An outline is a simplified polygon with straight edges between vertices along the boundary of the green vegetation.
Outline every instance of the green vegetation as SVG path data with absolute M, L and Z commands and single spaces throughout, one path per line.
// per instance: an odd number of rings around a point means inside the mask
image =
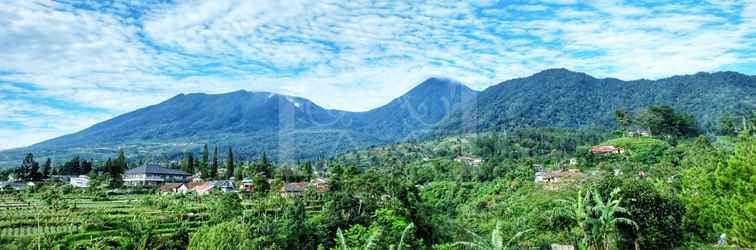
M 546 129 L 518 129 L 510 131 L 460 135 L 368 148 L 331 157 L 296 163 L 273 163 L 265 153 L 253 161 L 239 161 L 230 147 L 226 158 L 203 155 L 195 162 L 189 152 L 180 167 L 196 173 L 210 168 L 234 179 L 237 188 L 243 178 L 252 180 L 255 190 L 223 193 L 218 189 L 205 196 L 194 192 L 165 194 L 153 188 L 124 187 L 114 183 L 126 161 L 124 156 L 94 167 L 93 184 L 88 188 L 77 188 L 53 180 L 35 181 L 32 155 L 15 171 L 36 184 L 22 191 L 4 190 L 0 198 L 0 249 L 314 249 L 548 249 L 553 244 L 573 246 L 577 249 L 731 249 L 756 247 L 756 136 L 751 123 L 737 127 L 737 135 L 722 134 L 708 137 L 694 133 L 677 134 L 672 143 L 666 133 L 653 136 L 625 135 L 634 123 L 627 123 L 621 131 Z M 278 193 L 287 183 L 317 181 L 326 179 L 330 191 L 324 192 L 314 187 L 285 197 Z M 592 145 L 617 146 L 624 151 L 593 152 Z

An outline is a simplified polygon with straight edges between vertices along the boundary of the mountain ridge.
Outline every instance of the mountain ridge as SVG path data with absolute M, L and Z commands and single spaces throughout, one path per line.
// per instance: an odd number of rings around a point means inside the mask
M 462 131 L 473 131 L 493 129 L 508 129 L 520 127 L 555 127 L 576 128 L 596 125 L 610 128 L 614 122 L 612 112 L 618 108 L 624 108 L 636 113 L 643 107 L 655 105 L 667 105 L 693 115 L 703 125 L 715 122 L 725 113 L 747 112 L 756 108 L 756 77 L 734 72 L 700 73 L 674 76 L 653 80 L 643 79 L 626 81 L 615 78 L 596 78 L 584 73 L 571 71 L 564 69 L 549 69 L 527 77 L 513 79 L 501 82 L 482 91 L 475 103 L 466 105 L 462 109 L 454 112 L 470 113 L 473 117 L 474 124 L 461 125 L 460 121 L 452 119 L 444 122 L 441 130 Z
M 633 111 L 652 105 L 669 105 L 693 115 L 704 124 L 715 120 L 724 113 L 743 112 L 756 109 L 756 77 L 734 72 L 700 73 L 668 77 L 655 80 L 642 79 L 627 81 L 614 78 L 596 78 L 585 73 L 556 68 L 545 70 L 529 76 L 504 81 L 480 91 L 473 90 L 461 83 L 447 78 L 430 77 L 404 94 L 379 107 L 367 111 L 355 112 L 324 108 L 305 98 L 266 92 L 239 90 L 221 94 L 181 93 L 162 102 L 114 117 L 83 130 L 22 148 L 0 151 L 0 163 L 16 161 L 27 152 L 55 157 L 59 162 L 72 154 L 82 154 L 98 159 L 110 154 L 120 147 L 125 147 L 140 154 L 165 154 L 170 158 L 175 158 L 185 151 L 197 151 L 202 143 L 226 146 L 231 145 L 243 155 L 254 157 L 263 151 L 293 158 L 309 158 L 432 135 L 506 129 L 521 127 L 554 127 L 577 128 L 591 126 L 613 127 L 612 111 L 620 107 Z

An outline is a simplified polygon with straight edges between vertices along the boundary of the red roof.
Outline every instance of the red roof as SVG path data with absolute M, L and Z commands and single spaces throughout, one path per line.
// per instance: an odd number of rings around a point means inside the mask
M 297 182 L 293 183 L 286 183 L 280 188 L 279 192 L 304 192 L 307 188 L 307 183 L 303 182 Z
M 624 150 L 622 148 L 611 146 L 593 146 L 591 150 L 593 154 L 594 153 L 620 153 Z
M 192 189 L 200 185 L 204 184 L 205 183 L 193 182 L 191 183 L 187 183 L 185 184 L 188 189 Z
M 162 191 L 172 191 L 177 189 L 183 184 L 179 183 L 167 183 L 162 185 L 158 188 Z
M 199 191 L 200 190 L 207 190 L 211 188 L 212 188 L 211 184 L 207 182 L 203 183 L 198 183 L 200 184 L 195 186 L 191 189 Z

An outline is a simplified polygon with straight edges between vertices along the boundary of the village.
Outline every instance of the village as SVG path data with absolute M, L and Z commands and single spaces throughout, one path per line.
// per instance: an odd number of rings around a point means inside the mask
M 255 191 L 255 185 L 252 178 L 244 178 L 240 180 L 236 180 L 232 177 L 227 180 L 204 180 L 201 173 L 191 174 L 183 170 L 165 167 L 158 164 L 145 164 L 139 167 L 128 169 L 123 176 L 123 187 L 134 187 L 155 189 L 157 193 L 162 195 L 177 194 L 188 194 L 205 195 L 215 192 L 225 193 L 232 192 L 250 193 Z M 586 175 L 599 175 L 598 170 L 594 170 L 589 173 L 583 173 L 577 168 L 578 158 L 571 158 L 559 164 L 555 170 L 548 170 L 541 164 L 536 164 L 532 166 L 534 174 L 534 182 L 546 185 L 548 189 L 554 189 L 559 183 L 568 182 L 572 183 L 579 180 Z M 320 195 L 330 192 L 330 187 L 327 178 L 318 177 L 308 181 L 286 182 L 280 183 L 277 193 L 284 198 L 298 197 L 308 192 Z M 52 175 L 47 181 L 64 182 L 75 188 L 90 188 L 93 182 L 88 175 Z M 597 157 L 603 157 L 626 154 L 624 148 L 608 145 L 600 145 L 591 147 L 590 153 Z M 18 191 L 35 187 L 37 183 L 30 181 L 13 180 L 12 175 L 9 180 L 0 182 L 0 190 L 14 190 Z M 476 155 L 460 155 L 453 158 L 454 161 L 469 167 L 477 168 L 486 161 Z M 615 176 L 623 175 L 619 169 L 614 169 L 611 174 Z M 646 173 L 642 171 L 637 173 L 639 177 L 646 177 Z M 275 183 L 273 179 L 267 180 L 269 186 Z
M 252 178 L 246 178 L 237 181 L 232 178 L 228 180 L 203 180 L 200 172 L 193 175 L 181 170 L 168 168 L 155 164 L 149 164 L 127 170 L 124 174 L 124 186 L 156 189 L 158 193 L 163 195 L 172 194 L 189 194 L 206 195 L 215 192 L 227 193 L 232 192 L 255 192 L 255 187 Z M 281 197 L 287 198 L 300 196 L 309 191 L 319 194 L 327 193 L 330 189 L 326 178 L 315 178 L 309 181 L 289 182 L 283 183 L 277 191 Z M 64 182 L 75 188 L 90 188 L 93 182 L 88 175 L 70 176 L 55 175 L 50 177 L 50 181 Z M 0 182 L 0 190 L 12 190 L 21 191 L 34 186 L 38 184 L 31 181 L 12 180 Z M 270 185 L 274 179 L 268 179 Z

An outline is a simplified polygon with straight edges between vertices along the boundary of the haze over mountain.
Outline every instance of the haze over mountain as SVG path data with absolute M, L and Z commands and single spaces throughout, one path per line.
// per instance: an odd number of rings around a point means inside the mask
M 97 124 L 89 128 L 27 147 L 0 152 L 0 166 L 14 166 L 27 151 L 40 157 L 51 156 L 62 162 L 74 154 L 81 154 L 83 158 L 103 159 L 109 157 L 121 146 L 131 155 L 152 154 L 156 157 L 173 159 L 185 151 L 198 151 L 202 144 L 232 146 L 244 158 L 254 157 L 264 151 L 276 158 L 288 159 L 309 158 L 440 133 L 444 134 L 521 127 L 558 127 L 577 128 L 589 126 L 614 127 L 612 111 L 622 107 L 634 112 L 649 105 L 667 105 L 691 114 L 702 124 L 717 122 L 720 116 L 727 113 L 750 112 L 756 109 L 756 77 L 733 72 L 701 73 L 654 80 L 624 81 L 612 78 L 598 79 L 585 74 L 562 69 L 549 69 L 528 77 L 506 81 L 478 92 L 452 80 L 439 78 L 429 78 L 404 95 L 379 108 L 364 112 L 353 112 L 325 109 L 307 99 L 265 92 L 238 91 L 224 94 L 180 94 L 161 103 L 136 110 Z

